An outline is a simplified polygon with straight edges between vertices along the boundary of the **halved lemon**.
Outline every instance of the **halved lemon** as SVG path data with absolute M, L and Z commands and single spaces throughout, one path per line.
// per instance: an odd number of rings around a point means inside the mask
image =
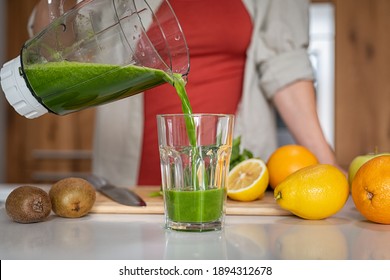
M 269 181 L 269 175 L 268 170 L 265 163 L 260 159 L 255 158 L 251 158 L 243 161 L 237 165 L 229 172 L 228 179 L 228 189 L 227 193 L 228 197 L 234 200 L 243 201 L 253 201 L 262 197 L 268 185 Z

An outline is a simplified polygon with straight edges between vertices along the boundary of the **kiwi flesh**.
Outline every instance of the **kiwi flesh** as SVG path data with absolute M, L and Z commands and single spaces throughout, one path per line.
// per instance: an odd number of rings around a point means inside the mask
M 40 188 L 32 186 L 27 185 L 18 187 L 11 192 L 8 196 L 6 200 L 5 206 L 7 215 L 13 220 L 19 223 L 31 223 L 40 222 L 46 219 L 50 214 L 52 208 L 50 198 L 47 192 Z
M 96 198 L 96 192 L 93 186 L 89 182 L 84 179 L 75 177 L 68 177 L 60 180 L 54 184 L 52 186 L 49 192 L 53 212 L 59 216 L 69 218 L 76 218 L 84 216 L 89 213 L 95 202 Z

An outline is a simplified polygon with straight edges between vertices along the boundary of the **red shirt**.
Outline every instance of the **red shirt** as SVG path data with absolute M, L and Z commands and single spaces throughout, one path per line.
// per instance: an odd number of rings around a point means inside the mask
M 241 0 L 169 0 L 181 25 L 188 44 L 190 56 L 190 69 L 186 90 L 194 113 L 224 113 L 235 114 L 242 92 L 243 74 L 247 48 L 250 42 L 252 27 L 250 16 Z M 169 83 L 146 91 L 144 95 L 144 129 L 141 161 L 138 181 L 138 185 L 161 185 L 161 175 L 159 157 L 156 114 L 182 113 L 180 100 L 174 88 Z

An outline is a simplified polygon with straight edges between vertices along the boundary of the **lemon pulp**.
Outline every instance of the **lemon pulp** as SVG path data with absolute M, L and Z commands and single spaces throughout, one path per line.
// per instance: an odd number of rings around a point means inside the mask
M 265 163 L 261 159 L 252 158 L 243 161 L 237 165 L 229 172 L 228 179 L 228 189 L 227 193 L 228 197 L 234 200 L 243 201 L 252 201 L 262 197 L 268 185 L 269 177 L 268 170 Z

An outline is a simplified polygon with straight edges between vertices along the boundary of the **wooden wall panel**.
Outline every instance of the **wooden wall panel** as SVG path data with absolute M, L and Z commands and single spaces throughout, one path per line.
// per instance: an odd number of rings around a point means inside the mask
M 390 151 L 390 16 L 390 1 L 386 0 L 336 0 L 336 109 L 336 149 L 337 157 L 341 165 L 347 167 L 352 159 L 357 155 L 372 152 L 376 147 L 381 151 Z

